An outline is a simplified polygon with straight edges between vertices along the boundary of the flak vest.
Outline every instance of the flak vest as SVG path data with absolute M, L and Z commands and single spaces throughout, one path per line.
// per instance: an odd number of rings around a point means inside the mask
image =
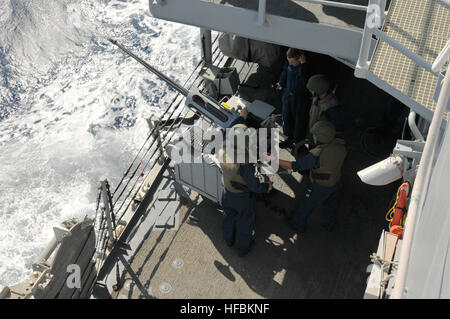
M 219 152 L 220 161 L 220 165 L 222 172 L 222 180 L 223 184 L 228 191 L 234 193 L 248 193 L 248 190 L 244 190 L 240 188 L 235 187 L 237 184 L 246 187 L 246 183 L 242 176 L 240 175 L 239 170 L 242 164 L 237 163 L 233 163 L 226 155 L 225 150 L 221 149 Z
M 340 104 L 337 98 L 334 93 L 330 93 L 324 98 L 320 100 L 317 96 L 313 98 L 312 104 L 310 109 L 309 124 L 309 129 L 311 129 L 314 124 L 319 121 L 328 121 L 324 113 L 324 112 L 333 107 L 334 107 Z
M 336 185 L 339 181 L 341 177 L 341 169 L 347 153 L 344 140 L 336 138 L 331 143 L 320 145 L 310 151 L 314 156 L 319 157 L 319 161 L 320 165 L 319 168 L 311 169 L 310 172 L 310 180 L 312 182 L 325 187 L 331 187 Z

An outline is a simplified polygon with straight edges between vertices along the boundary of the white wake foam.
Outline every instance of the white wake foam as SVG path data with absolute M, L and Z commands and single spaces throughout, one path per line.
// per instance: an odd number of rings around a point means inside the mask
M 164 83 L 106 41 L 103 35 L 113 37 L 154 66 L 181 83 L 185 81 L 200 59 L 199 32 L 197 28 L 157 20 L 148 15 L 147 1 L 37 1 L 14 0 L 0 3 L 0 64 L 1 78 L 0 95 L 2 103 L 0 109 L 0 288 L 28 279 L 31 272 L 31 265 L 52 236 L 52 227 L 71 217 L 81 218 L 94 213 L 98 185 L 101 177 L 107 177 L 114 188 L 145 139 L 148 131 L 143 115 L 153 112 L 161 112 L 170 102 L 175 93 Z

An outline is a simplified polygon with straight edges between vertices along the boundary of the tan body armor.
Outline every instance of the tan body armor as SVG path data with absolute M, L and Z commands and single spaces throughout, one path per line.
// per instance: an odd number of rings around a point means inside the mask
M 236 183 L 246 186 L 246 182 L 240 174 L 239 171 L 241 164 L 237 163 L 233 163 L 233 161 L 226 156 L 226 153 L 222 148 L 219 152 L 220 160 L 221 158 L 220 165 L 222 172 L 222 182 L 227 190 L 233 193 L 243 193 L 247 192 L 247 191 L 234 187 L 233 184 Z
M 314 124 L 319 121 L 328 121 L 324 114 L 323 113 L 329 109 L 338 105 L 339 105 L 339 102 L 337 98 L 334 94 L 335 93 L 329 93 L 325 98 L 321 99 L 320 100 L 317 96 L 313 98 L 312 104 L 310 110 L 309 125 L 309 129 L 311 129 Z
M 316 183 L 322 186 L 329 187 L 335 186 L 339 181 L 341 177 L 341 169 L 347 153 L 344 140 L 336 138 L 331 143 L 320 145 L 310 151 L 314 156 L 319 157 L 320 164 L 319 168 L 310 170 L 310 178 L 313 183 Z

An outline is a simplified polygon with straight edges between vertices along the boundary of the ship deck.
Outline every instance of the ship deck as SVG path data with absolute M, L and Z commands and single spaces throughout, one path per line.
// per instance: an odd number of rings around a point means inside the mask
M 388 96 L 367 81 L 355 78 L 352 69 L 327 56 L 310 53 L 309 62 L 316 73 L 326 73 L 338 86 L 337 94 L 344 106 L 346 129 L 345 137 L 348 149 L 348 155 L 343 170 L 343 190 L 337 225 L 331 233 L 320 228 L 320 207 L 310 216 L 306 233 L 298 235 L 285 223 L 284 214 L 296 208 L 296 196 L 303 186 L 301 182 L 302 176 L 296 173 L 270 176 L 276 190 L 268 196 L 256 198 L 256 244 L 247 256 L 238 257 L 235 250 L 227 246 L 222 238 L 221 227 L 221 207 L 193 191 L 182 188 L 175 182 L 170 164 L 164 169 L 161 177 L 152 181 L 157 186 L 149 196 L 147 207 L 126 239 L 127 250 L 116 251 L 113 260 L 117 260 L 120 270 L 120 289 L 113 291 L 112 286 L 117 283 L 115 263 L 105 264 L 106 276 L 102 279 L 109 291 L 94 290 L 94 297 L 101 298 L 234 298 L 363 298 L 367 278 L 366 267 L 370 264 L 369 255 L 376 251 L 381 230 L 388 226 L 385 217 L 389 203 L 397 188 L 396 183 L 380 187 L 370 186 L 362 183 L 357 176 L 356 172 L 388 156 L 395 142 L 395 137 L 384 134 L 385 139 L 378 139 L 369 153 L 363 146 L 366 128 L 380 122 Z M 238 92 L 245 100 L 261 99 L 276 106 L 279 113 L 281 106 L 280 95 L 269 87 L 278 80 L 284 58 L 270 69 L 228 58 L 224 63 L 238 68 L 242 85 Z M 158 192 L 177 188 L 177 195 L 168 197 L 163 203 L 158 202 Z M 280 157 L 286 159 L 293 158 L 288 152 L 283 150 Z M 161 227 L 169 222 L 175 227 Z

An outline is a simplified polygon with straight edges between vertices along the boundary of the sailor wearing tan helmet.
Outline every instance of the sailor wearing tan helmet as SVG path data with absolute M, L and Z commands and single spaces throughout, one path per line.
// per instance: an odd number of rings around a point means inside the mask
M 347 153 L 343 140 L 335 137 L 335 128 L 330 122 L 324 121 L 319 121 L 314 124 L 310 130 L 315 144 L 307 154 L 299 158 L 293 162 L 282 160 L 278 160 L 281 167 L 295 171 L 309 171 L 308 175 L 306 179 L 306 186 L 300 195 L 300 201 L 297 210 L 292 214 L 288 220 L 289 224 L 298 232 L 305 232 L 309 214 L 319 205 L 323 205 L 324 209 L 322 215 L 321 224 L 326 230 L 331 231 L 335 225 L 339 202 L 341 183 L 341 169 Z
M 226 137 L 233 149 L 232 153 L 228 147 L 221 149 L 219 153 L 222 176 L 222 180 L 224 187 L 221 203 L 223 209 L 222 224 L 222 229 L 223 237 L 229 247 L 234 246 L 238 251 L 238 255 L 242 257 L 251 250 L 255 234 L 255 218 L 254 199 L 251 193 L 269 193 L 272 189 L 272 183 L 261 183 L 255 174 L 255 164 L 249 162 L 249 156 L 248 152 L 249 144 L 248 136 L 246 132 L 248 128 L 245 123 L 248 111 L 245 107 L 241 112 L 241 116 L 236 119 L 231 125 L 231 130 Z M 240 145 L 239 140 L 239 135 L 241 135 L 241 140 L 245 141 L 244 145 Z M 243 155 L 244 161 L 239 160 L 239 155 Z
M 334 93 L 331 89 L 330 82 L 327 76 L 321 74 L 317 74 L 309 78 L 306 86 L 312 95 L 313 97 L 312 104 L 309 112 L 309 131 L 317 121 L 328 121 L 334 125 L 338 137 L 342 137 L 344 129 L 344 120 L 339 101 Z

